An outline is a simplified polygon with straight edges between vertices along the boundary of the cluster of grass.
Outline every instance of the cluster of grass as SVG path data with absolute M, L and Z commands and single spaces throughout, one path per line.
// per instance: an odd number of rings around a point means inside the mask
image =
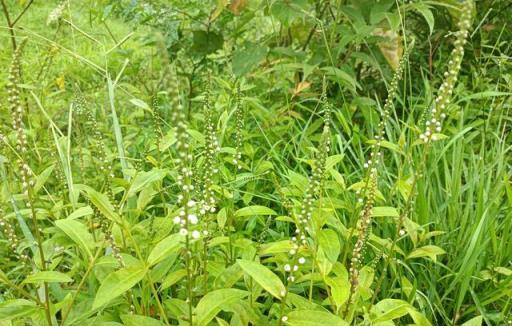
M 241 1 L 147 3 L 136 1 L 63 1 L 59 3 L 2 0 L 2 102 L 0 138 L 0 325 L 293 325 L 506 325 L 512 323 L 512 111 L 510 44 L 502 14 L 512 9 L 499 1 L 396 2 L 392 1 Z

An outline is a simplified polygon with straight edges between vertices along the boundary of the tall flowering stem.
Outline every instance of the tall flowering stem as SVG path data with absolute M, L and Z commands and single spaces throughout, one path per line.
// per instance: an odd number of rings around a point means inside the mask
M 281 315 L 278 323 L 280 326 L 282 322 L 286 322 L 288 318 L 284 314 L 284 306 L 288 292 L 288 288 L 295 282 L 296 274 L 299 270 L 299 265 L 306 264 L 306 258 L 299 254 L 301 247 L 307 247 L 307 237 L 310 231 L 313 223 L 312 218 L 313 212 L 317 198 L 322 190 L 323 182 L 325 178 L 326 164 L 331 145 L 330 141 L 331 133 L 330 129 L 331 121 L 331 106 L 326 97 L 326 84 L 325 80 L 321 100 L 324 113 L 324 124 L 319 148 L 305 194 L 298 214 L 294 215 L 296 228 L 294 234 L 291 239 L 292 247 L 289 253 L 290 263 L 284 264 L 284 271 L 287 276 L 287 289 L 285 293 L 282 293 L 281 308 Z
M 240 82 L 236 83 L 235 98 L 234 97 L 235 110 L 236 127 L 235 134 L 235 154 L 233 159 L 233 163 L 238 170 L 242 169 L 241 161 L 242 159 L 243 134 L 242 133 L 244 129 L 245 124 L 244 117 L 244 108 L 241 102 L 241 95 Z
M 394 74 L 388 90 L 388 94 L 381 112 L 381 117 L 374 138 L 374 142 L 371 147 L 370 157 L 364 164 L 364 168 L 368 170 L 366 180 L 364 191 L 364 196 L 357 200 L 363 204 L 356 227 L 357 229 L 357 239 L 352 251 L 349 270 L 350 280 L 351 286 L 349 296 L 345 310 L 345 315 L 347 314 L 358 286 L 359 273 L 362 262 L 362 257 L 370 232 L 372 220 L 372 212 L 375 202 L 378 183 L 378 167 L 382 160 L 382 143 L 384 140 L 386 122 L 388 121 L 393 104 L 397 91 L 398 83 L 402 77 L 403 71 L 408 57 L 409 51 L 406 46 L 404 53 Z
M 450 101 L 453 90 L 457 80 L 464 54 L 464 46 L 467 42 L 467 38 L 471 24 L 471 17 L 474 5 L 473 0 L 466 0 L 462 5 L 460 18 L 458 24 L 459 30 L 455 33 L 456 37 L 454 44 L 454 48 L 451 53 L 447 69 L 444 74 L 445 78 L 438 91 L 438 94 L 433 104 L 429 113 L 429 118 L 425 123 L 425 131 L 419 136 L 422 141 L 428 143 L 436 139 L 435 133 L 441 132 L 442 128 L 442 123 L 446 116 L 446 109 Z
M 464 54 L 464 49 L 472 22 L 472 13 L 474 8 L 474 4 L 473 0 L 466 0 L 461 7 L 461 13 L 458 25 L 459 30 L 455 33 L 456 37 L 447 70 L 444 74 L 444 79 L 438 91 L 438 94 L 428 114 L 429 118 L 425 123 L 425 128 L 423 133 L 419 135 L 420 140 L 424 143 L 420 165 L 413 177 L 411 185 L 411 189 L 401 213 L 398 218 L 396 229 L 396 235 L 392 243 L 381 274 L 372 297 L 372 303 L 375 301 L 381 289 L 381 285 L 383 281 L 397 242 L 406 233 L 402 228 L 406 216 L 409 214 L 415 193 L 415 189 L 418 178 L 422 173 L 427 160 L 431 143 L 437 139 L 436 134 L 442 131 L 442 122 L 446 117 L 446 109 L 450 102 L 454 87 L 456 83 Z
M 193 173 L 192 164 L 193 158 L 190 145 L 191 140 L 187 130 L 186 117 L 185 109 L 180 100 L 179 80 L 174 66 L 170 75 L 170 101 L 172 113 L 172 119 L 175 126 L 176 140 L 175 148 L 177 153 L 176 164 L 175 166 L 177 170 L 176 182 L 180 190 L 176 203 L 179 208 L 178 215 L 173 220 L 175 224 L 179 225 L 179 234 L 185 238 L 185 247 L 184 251 L 186 275 L 186 283 L 188 314 L 187 318 L 190 325 L 193 323 L 193 288 L 194 276 L 191 245 L 192 239 L 200 237 L 200 231 L 196 228 L 199 221 L 197 214 L 193 212 L 197 209 L 197 205 L 193 198 L 194 187 L 193 182 Z
M 32 170 L 28 164 L 28 150 L 27 135 L 23 126 L 24 110 L 21 101 L 21 92 L 19 86 L 21 75 L 21 64 L 20 60 L 23 49 L 27 39 L 23 39 L 14 52 L 11 65 L 8 74 L 8 81 L 6 86 L 8 95 L 8 101 L 12 119 L 12 126 L 16 133 L 16 147 L 19 156 L 17 161 L 20 174 L 20 180 L 22 187 L 23 194 L 27 197 L 26 206 L 30 208 L 34 231 L 40 256 L 40 267 L 43 271 L 47 269 L 47 264 L 43 248 L 43 241 L 37 219 L 36 212 L 34 207 L 33 190 L 35 183 Z M 43 285 L 44 289 L 44 294 L 45 314 L 49 325 L 52 325 L 50 308 L 48 284 L 44 281 Z

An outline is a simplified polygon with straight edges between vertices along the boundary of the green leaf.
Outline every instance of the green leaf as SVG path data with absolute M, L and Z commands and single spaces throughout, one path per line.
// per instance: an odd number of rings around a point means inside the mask
M 272 295 L 278 299 L 282 299 L 286 291 L 286 289 L 279 277 L 272 272 L 271 270 L 257 262 L 247 260 L 243 260 L 239 259 L 237 261 L 239 265 L 244 271 L 244 272 L 250 276 L 261 286 Z
M 92 310 L 99 308 L 107 304 L 112 300 L 130 289 L 144 278 L 146 271 L 145 267 L 141 264 L 135 264 L 137 265 L 130 266 L 111 273 L 104 279 L 96 294 L 96 296 L 93 303 Z
M 289 252 L 292 248 L 292 242 L 289 240 L 283 240 L 279 241 L 262 244 L 259 248 L 259 252 L 257 253 L 261 256 L 272 255 L 279 253 L 285 253 Z
M 428 246 L 421 247 L 416 249 L 407 256 L 407 260 L 408 259 L 423 257 L 428 257 L 432 259 L 435 263 L 438 255 L 442 255 L 446 253 L 443 249 L 437 246 L 433 245 L 426 245 Z
M 181 240 L 183 240 L 183 236 L 176 234 L 172 234 L 159 242 L 151 251 L 147 260 L 149 266 L 156 264 L 161 261 L 168 257 L 172 254 L 176 253 L 180 247 Z
M 193 53 L 197 54 L 199 56 L 204 56 L 208 54 L 212 53 L 222 48 L 224 40 L 222 35 L 211 31 L 195 30 L 197 31 L 193 31 L 193 45 L 191 49 Z
M 232 69 L 235 76 L 241 76 L 246 74 L 252 70 L 256 66 L 266 57 L 269 48 L 261 46 L 257 44 L 250 44 L 246 49 L 240 50 L 236 50 L 233 55 L 232 64 Z
M 94 248 L 95 244 L 94 240 L 92 236 L 89 232 L 87 227 L 83 224 L 76 220 L 68 219 L 62 219 L 55 222 L 56 226 L 64 232 L 71 240 L 75 242 L 86 255 L 90 258 L 92 258 L 92 249 Z
M 122 220 L 120 216 L 116 213 L 114 208 L 105 194 L 96 191 L 92 189 L 87 189 L 87 193 L 90 200 L 99 210 L 105 217 L 114 222 L 118 224 L 122 224 Z
M 427 23 L 429 27 L 430 33 L 431 36 L 434 28 L 434 17 L 429 7 L 423 3 L 415 3 L 411 6 L 416 10 L 423 16 Z
M 181 279 L 187 275 L 187 273 L 185 269 L 182 269 L 175 271 L 167 275 L 165 279 L 162 283 L 161 288 L 164 289 L 168 288 L 173 285 L 180 281 Z
M 71 220 L 79 218 L 85 216 L 91 215 L 94 213 L 91 207 L 89 206 L 83 206 L 72 212 L 66 219 Z
M 331 291 L 332 298 L 334 299 L 338 311 L 342 306 L 348 299 L 350 290 L 350 284 L 347 278 L 339 276 L 337 277 L 327 277 L 324 282 L 330 287 Z
M 467 321 L 463 324 L 460 326 L 481 326 L 483 321 L 483 317 L 481 316 L 477 316 Z
M 27 300 L 21 299 L 16 299 L 12 300 L 8 300 L 0 303 L 0 321 L 11 320 L 17 318 L 23 317 L 29 315 L 33 313 L 38 309 L 37 305 L 33 302 Z
M 311 310 L 299 310 L 290 312 L 287 316 L 288 318 L 286 325 L 297 326 L 348 326 L 349 324 L 345 321 L 338 317 L 328 312 L 323 311 Z
M 261 215 L 277 215 L 277 213 L 273 210 L 264 206 L 254 205 L 252 206 L 248 206 L 240 209 L 235 212 L 235 216 L 238 217 L 250 216 Z
M 370 316 L 373 323 L 387 321 L 402 317 L 407 314 L 412 305 L 402 300 L 394 299 L 384 299 L 372 307 L 370 311 Z
M 396 208 L 392 207 L 380 206 L 373 207 L 373 208 L 371 213 L 373 217 L 383 217 L 387 216 L 394 217 L 399 217 L 399 213 Z
M 204 326 L 208 325 L 211 320 L 222 310 L 223 310 L 226 305 L 230 305 L 238 302 L 250 294 L 246 291 L 235 289 L 221 289 L 212 291 L 207 294 L 200 300 L 195 309 L 196 319 L 197 317 L 196 326 Z
M 163 169 L 152 169 L 151 171 L 143 172 L 138 173 L 133 180 L 128 192 L 128 197 L 133 195 L 149 185 L 150 184 L 161 180 L 167 175 L 167 170 Z
M 72 282 L 73 280 L 67 275 L 63 273 L 55 271 L 40 271 L 26 277 L 23 283 L 40 283 L 44 282 L 51 283 L 61 283 Z
M 414 321 L 415 325 L 416 326 L 431 326 L 431 324 L 428 320 L 423 314 L 419 312 L 411 306 L 408 310 L 409 315 L 411 316 Z
M 134 98 L 132 99 L 130 99 L 129 102 L 130 102 L 134 105 L 138 107 L 146 110 L 150 110 L 150 108 L 147 103 L 140 99 Z
M 152 318 L 140 315 L 134 315 L 129 314 L 125 315 L 120 316 L 122 321 L 123 321 L 123 325 L 128 326 L 160 326 L 164 325 L 164 324 L 157 320 Z
M 334 230 L 330 229 L 321 229 L 318 235 L 318 239 L 320 247 L 322 248 L 327 259 L 332 263 L 336 262 L 341 249 L 340 242 L 337 234 Z

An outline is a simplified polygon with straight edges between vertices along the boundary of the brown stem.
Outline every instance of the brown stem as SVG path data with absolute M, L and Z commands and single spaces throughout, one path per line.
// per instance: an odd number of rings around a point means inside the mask
M 2 9 L 5 17 L 6 19 L 8 29 L 11 36 L 11 41 L 13 49 L 13 51 L 15 51 L 17 47 L 14 30 L 13 29 L 14 24 L 11 21 L 7 7 L 5 3 L 5 0 L 1 0 Z

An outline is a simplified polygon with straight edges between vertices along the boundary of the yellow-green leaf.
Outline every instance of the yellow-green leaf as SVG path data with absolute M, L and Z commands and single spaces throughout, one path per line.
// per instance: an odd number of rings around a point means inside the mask
M 298 310 L 288 313 L 287 318 L 286 325 L 297 326 L 348 326 L 348 323 L 337 316 L 328 312 L 324 311 L 310 310 Z
M 89 258 L 92 258 L 92 250 L 95 245 L 94 239 L 89 232 L 87 227 L 79 221 L 70 219 L 62 219 L 55 222 L 56 226 L 60 229 L 73 241 L 80 247 Z
M 254 206 L 250 206 L 242 208 L 236 211 L 235 214 L 236 217 L 252 216 L 259 215 L 277 215 L 277 213 L 273 210 L 265 206 L 253 205 Z
M 272 272 L 271 270 L 257 262 L 247 260 L 243 260 L 239 259 L 241 260 L 237 260 L 239 266 L 243 269 L 245 273 L 252 277 L 256 282 L 272 295 L 281 300 L 286 292 L 286 289 L 279 277 Z
M 51 283 L 64 283 L 70 282 L 74 281 L 67 275 L 63 273 L 55 271 L 39 271 L 26 277 L 23 283 L 40 283 L 44 282 Z
M 236 303 L 246 297 L 249 293 L 245 291 L 237 289 L 220 289 L 212 291 L 207 294 L 200 300 L 195 309 L 196 321 L 196 326 L 204 326 L 208 325 L 211 320 L 227 305 Z
M 136 264 L 110 273 L 103 281 L 97 292 L 92 306 L 92 310 L 102 307 L 134 286 L 144 278 L 146 270 L 143 264 Z

